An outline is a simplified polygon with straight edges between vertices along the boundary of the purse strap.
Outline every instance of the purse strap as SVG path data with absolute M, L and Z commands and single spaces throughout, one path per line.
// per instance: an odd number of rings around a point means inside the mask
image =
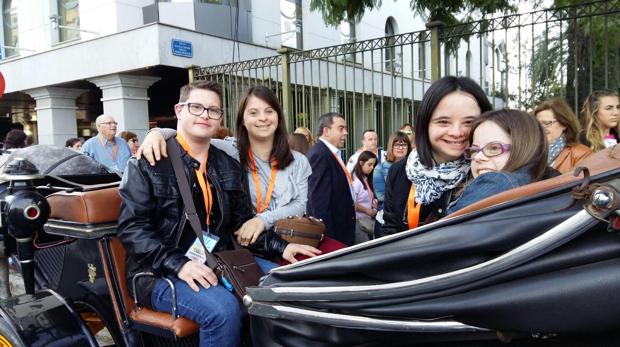
M 201 225 L 196 211 L 189 184 L 189 182 L 185 173 L 181 159 L 181 149 L 174 137 L 172 137 L 166 140 L 168 156 L 170 158 L 184 206 L 184 211 L 193 231 L 202 245 L 205 252 L 207 265 L 212 269 L 216 268 L 218 263 L 216 259 L 208 250 L 204 242 L 203 238 Z

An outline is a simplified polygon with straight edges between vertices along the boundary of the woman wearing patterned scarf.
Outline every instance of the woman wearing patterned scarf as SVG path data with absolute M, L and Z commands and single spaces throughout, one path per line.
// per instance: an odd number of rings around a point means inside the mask
M 446 215 L 447 206 L 454 198 L 452 193 L 463 184 L 470 168 L 469 162 L 463 159 L 463 150 L 469 146 L 469 137 L 472 124 L 484 112 L 491 110 L 492 106 L 481 87 L 471 79 L 464 77 L 446 76 L 432 84 L 422 99 L 415 124 L 415 135 L 416 149 L 412 151 L 407 160 L 403 160 L 394 164 L 389 171 L 386 186 L 384 209 L 384 234 L 391 234 L 413 228 L 436 220 Z
M 540 105 L 533 111 L 536 118 L 544 128 L 549 148 L 548 165 L 562 173 L 571 172 L 577 165 L 580 161 L 592 153 L 592 150 L 586 146 L 579 143 L 578 136 L 580 130 L 580 126 L 577 118 L 567 103 L 558 97 L 547 101 Z

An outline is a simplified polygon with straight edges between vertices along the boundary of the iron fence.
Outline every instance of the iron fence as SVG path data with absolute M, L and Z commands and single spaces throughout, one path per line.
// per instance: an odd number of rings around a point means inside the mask
M 329 111 L 341 112 L 347 120 L 349 128 L 346 152 L 350 155 L 360 144 L 362 131 L 372 128 L 377 130 L 381 144 L 385 146 L 390 135 L 404 123 L 413 123 L 419 102 L 432 81 L 444 75 L 459 75 L 468 76 L 479 82 L 496 108 L 507 106 L 529 110 L 544 99 L 554 96 L 564 96 L 576 110 L 592 90 L 604 88 L 618 89 L 620 85 L 620 0 L 609 0 L 571 6 L 510 15 L 447 27 L 439 23 L 429 23 L 425 30 L 303 51 L 282 48 L 276 56 L 215 66 L 195 68 L 189 74 L 193 80 L 211 79 L 220 82 L 224 88 L 225 126 L 234 127 L 238 102 L 245 89 L 258 83 L 273 88 L 281 100 L 289 132 L 302 125 L 316 132 L 315 123 L 320 115 Z

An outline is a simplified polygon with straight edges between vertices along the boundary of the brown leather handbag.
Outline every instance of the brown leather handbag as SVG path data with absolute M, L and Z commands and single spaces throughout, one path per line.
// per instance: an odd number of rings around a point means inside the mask
M 308 245 L 316 248 L 323 239 L 325 230 L 325 226 L 320 219 L 312 217 L 289 216 L 289 217 L 277 220 L 274 225 L 274 232 L 288 242 Z

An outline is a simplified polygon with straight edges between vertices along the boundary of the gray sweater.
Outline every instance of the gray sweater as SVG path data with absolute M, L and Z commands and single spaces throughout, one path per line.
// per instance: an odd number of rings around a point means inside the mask
M 276 220 L 291 216 L 302 216 L 305 214 L 308 192 L 308 178 L 312 171 L 308 159 L 302 154 L 296 151 L 292 151 L 294 158 L 293 162 L 283 170 L 278 170 L 276 174 L 276 179 L 271 199 L 266 210 L 256 215 L 266 223 L 266 229 L 271 229 Z M 258 170 L 263 202 L 265 199 L 271 172 L 271 167 L 269 162 L 265 162 L 255 154 L 255 163 Z M 236 138 L 229 137 L 224 140 L 216 139 L 211 139 L 211 144 L 218 148 L 237 160 L 239 160 L 239 153 L 236 144 Z M 249 171 L 247 173 L 251 199 L 255 215 L 256 213 L 256 189 L 252 175 Z M 176 130 L 164 128 L 163 129 L 153 128 L 158 131 L 167 139 L 176 135 Z

